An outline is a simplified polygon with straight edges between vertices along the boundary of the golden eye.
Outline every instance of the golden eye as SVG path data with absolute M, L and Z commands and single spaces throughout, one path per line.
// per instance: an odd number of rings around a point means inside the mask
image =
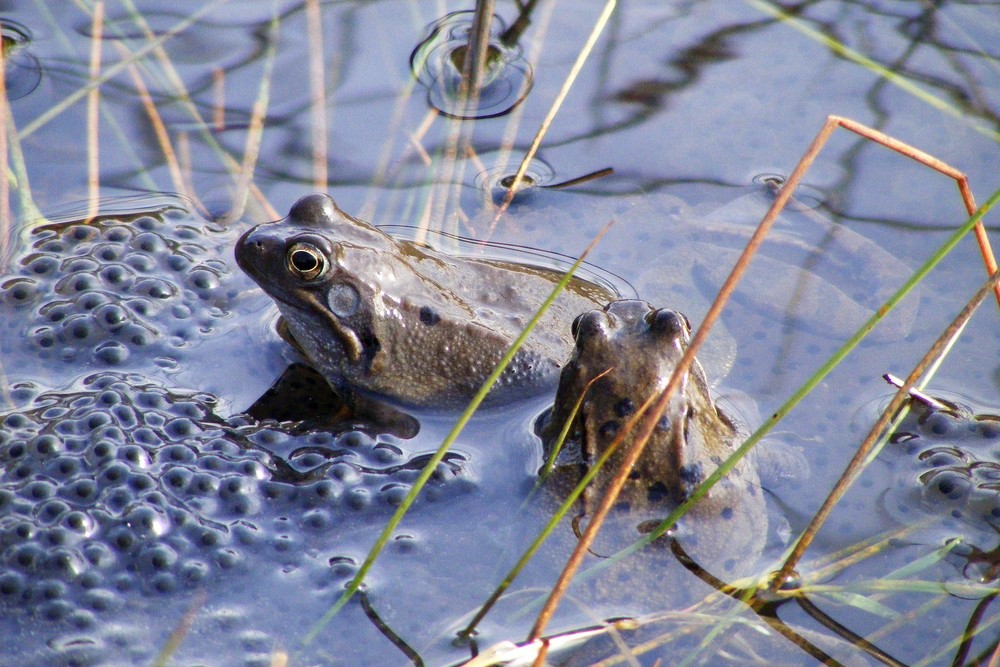
M 327 268 L 327 260 L 323 253 L 315 246 L 307 243 L 297 243 L 289 248 L 286 257 L 287 266 L 290 272 L 302 280 L 311 281 L 323 275 Z

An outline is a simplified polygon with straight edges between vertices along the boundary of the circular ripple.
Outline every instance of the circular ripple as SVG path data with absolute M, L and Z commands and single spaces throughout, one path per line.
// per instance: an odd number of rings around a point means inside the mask
M 41 80 L 41 67 L 38 61 L 29 51 L 31 36 L 30 31 L 22 25 L 4 18 L 0 30 L 0 38 L 5 55 L 5 77 L 6 95 L 9 101 L 16 100 L 27 95 L 36 89 Z
M 487 118 L 500 116 L 509 112 L 527 96 L 532 84 L 532 70 L 516 44 L 508 45 L 500 39 L 507 29 L 502 20 L 494 15 L 483 80 L 478 97 L 474 100 L 468 99 L 462 91 L 462 70 L 473 21 L 473 11 L 457 11 L 449 14 L 430 26 L 428 37 L 417 46 L 410 58 L 411 68 L 420 83 L 428 90 L 428 103 L 446 116 L 458 118 Z

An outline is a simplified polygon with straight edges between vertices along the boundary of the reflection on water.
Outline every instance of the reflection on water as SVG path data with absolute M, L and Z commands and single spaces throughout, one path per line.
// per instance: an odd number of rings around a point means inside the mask
M 336 409 L 336 403 L 306 391 L 238 418 L 298 357 L 274 332 L 272 304 L 234 268 L 231 243 L 248 227 L 288 208 L 315 181 L 313 113 L 325 114 L 329 187 L 340 204 L 379 225 L 407 225 L 481 239 L 492 224 L 494 191 L 513 173 L 601 8 L 600 3 L 498 3 L 476 123 L 456 126 L 469 13 L 441 15 L 427 2 L 318 3 L 322 40 L 313 39 L 302 0 L 246 4 L 146 0 L 134 12 L 109 7 L 93 135 L 87 130 L 91 18 L 84 4 L 6 3 L 2 19 L 11 120 L 5 135 L 12 217 L 0 216 L 8 264 L 0 281 L 0 337 L 3 475 L 0 493 L 0 622 L 22 665 L 149 663 L 189 610 L 194 620 L 177 659 L 208 664 L 268 664 L 277 645 L 310 662 L 396 663 L 405 660 L 357 604 L 348 604 L 314 647 L 298 655 L 303 632 L 330 606 L 450 422 L 439 414 L 412 440 L 265 421 L 300 418 L 296 408 Z M 638 223 L 620 228 L 589 259 L 603 270 L 626 278 L 656 306 L 683 306 L 694 321 L 706 302 L 702 288 L 727 270 L 732 259 L 692 253 L 690 222 L 754 189 L 749 174 L 788 173 L 828 113 L 849 116 L 898 136 L 966 171 L 981 198 L 996 182 L 998 120 L 996 10 L 986 3 L 800 2 L 778 19 L 765 3 L 620 3 L 542 146 L 545 157 L 528 171 L 533 186 L 550 185 L 609 166 L 615 175 L 568 189 L 527 188 L 493 233 L 497 241 L 572 254 L 588 243 L 587 235 L 643 197 Z M 848 493 L 801 568 L 802 589 L 820 607 L 901 660 L 947 663 L 971 614 L 984 614 L 972 655 L 991 652 L 996 610 L 975 600 L 995 588 L 956 588 L 994 578 L 996 449 L 985 435 L 958 437 L 971 418 L 964 414 L 906 425 L 927 455 L 890 453 Z M 454 663 L 469 654 L 449 644 L 453 631 L 514 562 L 546 512 L 525 502 L 539 464 L 539 445 L 529 426 L 545 407 L 541 402 L 479 417 L 440 473 L 439 495 L 410 513 L 367 580 L 367 599 L 377 615 L 429 663 Z M 801 210 L 790 217 L 810 235 L 810 248 L 833 248 L 844 227 L 899 261 L 840 263 L 840 298 L 870 306 L 875 292 L 897 286 L 964 215 L 953 185 L 863 142 L 837 135 L 811 171 L 805 203 L 833 220 L 817 228 Z M 982 279 L 971 243 L 931 275 L 889 339 L 865 343 L 780 428 L 811 462 L 812 481 L 773 489 L 775 523 L 794 536 L 820 502 L 873 417 L 851 424 L 859 403 L 881 400 L 883 371 L 904 372 Z M 767 415 L 835 349 L 850 326 L 823 298 L 809 316 L 813 328 L 767 315 L 796 294 L 789 275 L 760 264 L 763 289 L 731 307 L 703 363 L 734 364 L 722 389 L 750 395 Z M 934 381 L 969 396 L 981 414 L 996 413 L 998 341 L 995 313 L 983 308 Z M 484 624 L 478 645 L 526 636 L 531 614 L 520 610 L 551 585 L 564 552 L 552 546 Z M 47 214 L 86 197 L 89 158 L 98 148 L 101 196 L 181 192 L 170 207 L 131 202 L 94 221 L 31 222 L 36 206 Z M 652 587 L 661 573 L 625 564 L 632 585 L 655 594 L 596 608 L 597 615 L 666 610 L 689 602 Z M 878 556 L 828 566 L 821 558 L 854 546 L 916 514 L 934 528 L 880 544 Z M 947 584 L 945 593 L 872 591 L 959 534 L 967 541 L 911 577 Z M 809 591 L 812 575 L 895 610 L 896 622 L 852 607 L 835 593 Z M 226 227 L 190 214 L 189 209 L 225 212 L 245 196 L 239 185 L 253 181 L 246 220 Z M 556 621 L 567 628 L 592 625 L 588 610 L 566 606 Z M 305 70 L 322 41 L 321 88 L 312 92 Z M 833 39 L 894 73 L 892 78 L 817 38 Z M 818 632 L 817 624 L 782 607 L 790 622 Z M 260 160 L 244 165 L 248 145 L 259 140 Z M 701 229 L 702 249 L 726 243 Z M 455 155 L 454 135 L 467 136 L 470 150 Z M 814 268 L 821 275 L 838 257 L 830 252 Z M 297 485 L 277 475 L 315 476 Z

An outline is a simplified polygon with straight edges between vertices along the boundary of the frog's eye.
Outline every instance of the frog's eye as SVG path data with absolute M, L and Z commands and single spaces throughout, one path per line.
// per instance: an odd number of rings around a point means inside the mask
M 326 257 L 316 246 L 306 243 L 296 243 L 290 247 L 286 255 L 287 266 L 290 272 L 300 279 L 308 281 L 314 280 L 324 274 L 328 265 Z
M 571 324 L 571 334 L 574 339 L 576 339 L 579 328 L 580 322 L 587 313 L 582 313 L 576 317 Z

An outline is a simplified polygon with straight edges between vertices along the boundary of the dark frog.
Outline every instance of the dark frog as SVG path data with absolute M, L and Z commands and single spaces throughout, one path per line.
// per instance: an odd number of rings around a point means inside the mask
M 560 279 L 559 271 L 497 260 L 449 255 L 412 241 L 398 240 L 340 210 L 329 196 L 315 193 L 296 202 L 286 218 L 254 227 L 240 238 L 236 247 L 237 264 L 275 300 L 296 345 L 344 399 L 353 403 L 366 396 L 406 406 L 454 407 L 470 399 Z M 575 279 L 554 303 L 492 389 L 491 400 L 508 399 L 512 392 L 535 393 L 554 385 L 561 365 L 572 349 L 572 340 L 564 324 L 581 312 L 602 305 L 616 296 L 609 290 Z
M 563 456 L 561 469 L 555 479 L 565 479 L 568 470 L 591 467 L 624 430 L 627 422 L 646 401 L 663 390 L 689 344 L 689 324 L 684 316 L 672 310 L 656 309 L 641 300 L 622 300 L 580 315 L 572 325 L 577 347 L 562 372 L 552 413 L 542 433 L 549 449 L 582 395 L 583 400 L 569 431 L 569 440 L 580 452 Z M 619 497 L 618 508 L 628 509 L 628 526 L 664 518 L 733 452 L 742 438 L 735 423 L 717 407 L 710 394 L 704 371 L 695 359 L 659 421 L 640 459 L 636 462 Z M 734 574 L 737 563 L 760 554 L 767 531 L 767 519 L 755 458 L 744 458 L 688 512 L 695 520 L 685 545 L 694 557 L 707 558 L 728 574 Z M 608 486 L 634 437 L 630 433 L 598 473 L 585 493 L 585 508 L 590 510 Z

